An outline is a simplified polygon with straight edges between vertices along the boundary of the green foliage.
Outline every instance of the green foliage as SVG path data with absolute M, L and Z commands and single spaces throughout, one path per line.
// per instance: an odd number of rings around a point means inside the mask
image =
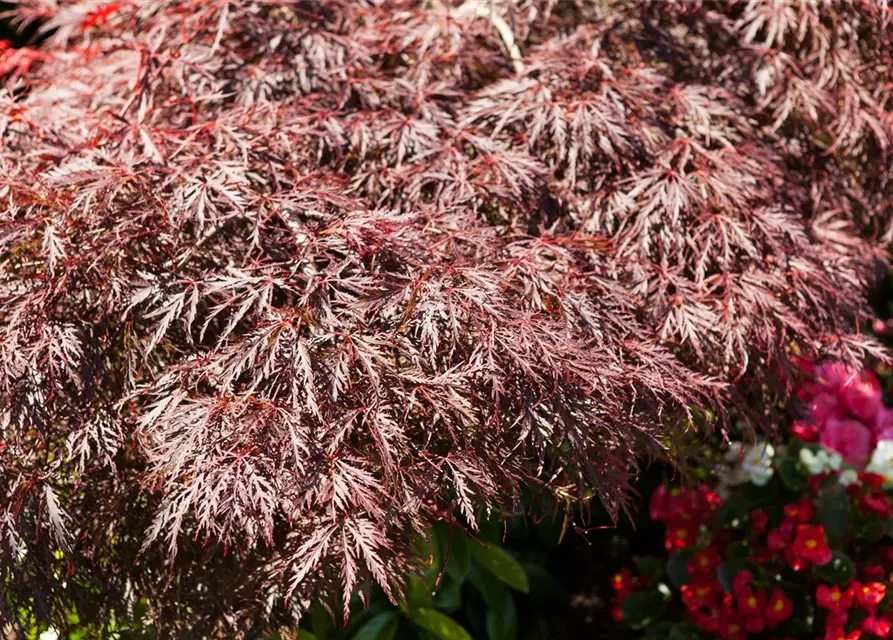
M 656 590 L 638 592 L 631 595 L 624 601 L 622 609 L 624 621 L 633 629 L 642 629 L 650 625 L 660 617 L 665 610 L 670 599 L 670 590 L 664 585 L 660 585 Z

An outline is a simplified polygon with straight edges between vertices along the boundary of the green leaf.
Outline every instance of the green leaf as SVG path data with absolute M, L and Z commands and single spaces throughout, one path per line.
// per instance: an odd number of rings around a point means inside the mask
M 551 501 L 543 500 L 538 516 L 533 518 L 533 527 L 538 539 L 548 546 L 553 547 L 559 544 L 564 526 L 566 515 L 563 511 L 556 512 L 554 505 Z
M 741 485 L 738 489 L 738 494 L 747 505 L 749 505 L 749 510 L 761 505 L 775 502 L 779 487 L 779 483 L 773 479 L 763 486 L 759 486 L 749 482 Z
M 405 593 L 406 597 L 405 607 L 401 606 L 401 608 L 415 609 L 421 607 L 429 607 L 433 605 L 433 600 L 431 591 L 428 586 L 426 580 L 419 576 L 412 576 L 407 580 Z
M 863 521 L 858 531 L 858 537 L 863 540 L 873 543 L 879 542 L 883 538 L 885 531 L 885 522 L 877 518 L 870 518 L 870 519 Z
M 494 545 L 498 545 L 503 536 L 505 530 L 503 520 L 500 512 L 491 512 L 488 518 L 486 512 L 482 509 L 479 514 L 477 519 L 479 524 L 477 535 L 478 538 Z
M 527 576 L 522 566 L 512 557 L 500 547 L 488 544 L 483 545 L 477 544 L 471 544 L 471 550 L 474 558 L 500 580 L 514 589 L 526 593 L 530 590 Z
M 821 501 L 819 512 L 820 521 L 829 537 L 841 538 L 847 534 L 848 526 L 849 497 L 844 486 L 836 484 L 821 491 L 820 497 Z
M 663 613 L 667 606 L 668 598 L 667 594 L 660 591 L 635 592 L 628 596 L 624 602 L 622 609 L 624 622 L 633 629 L 642 629 L 654 623 Z
M 397 613 L 393 611 L 389 611 L 378 614 L 363 625 L 352 638 L 352 640 L 384 640 L 394 635 L 397 625 Z M 390 633 L 390 636 L 385 634 Z
M 688 623 L 666 621 L 668 622 L 659 622 L 653 625 L 649 626 L 643 635 L 642 640 L 713 640 L 714 637 L 708 634 L 702 630 Z
M 489 572 L 481 568 L 477 565 L 474 565 L 469 574 L 469 580 L 474 586 L 480 594 L 484 600 L 488 609 L 500 610 L 504 608 L 506 600 L 511 599 L 511 594 L 507 586 L 497 579 Z
M 423 564 L 423 572 L 430 591 L 433 589 L 442 569 L 442 563 L 441 546 L 438 539 L 437 528 L 431 527 L 426 531 L 424 535 L 419 535 L 415 540 L 413 546 L 413 551 Z
M 643 635 L 642 640 L 665 640 L 674 629 L 678 623 L 667 621 L 665 621 L 650 625 Z
M 510 594 L 509 597 L 505 599 L 501 610 L 497 609 L 488 608 L 486 616 L 486 626 L 489 640 L 516 640 L 518 632 L 518 623 L 515 603 Z
M 665 561 L 661 558 L 654 556 L 635 557 L 634 561 L 639 572 L 639 574 L 648 578 L 653 582 L 659 582 L 664 578 L 665 566 Z
M 689 547 L 671 555 L 667 560 L 666 573 L 671 584 L 678 589 L 689 582 L 689 576 L 687 568 L 690 561 L 697 549 Z
M 320 603 L 316 602 L 311 607 L 310 612 L 311 626 L 313 634 L 320 640 L 326 639 L 333 626 L 331 616 Z
M 722 524 L 731 526 L 733 525 L 740 526 L 740 521 L 741 523 L 750 511 L 749 507 L 741 500 L 731 497 L 722 504 L 717 511 L 717 515 L 719 520 Z
M 471 562 L 471 555 L 469 547 L 470 543 L 466 534 L 461 530 L 454 528 L 444 533 L 442 532 L 440 537 L 445 547 L 444 556 L 446 564 L 445 569 L 446 574 L 458 583 L 464 582 L 467 577 Z
M 832 559 L 826 564 L 816 567 L 816 573 L 822 579 L 828 582 L 842 586 L 846 585 L 855 577 L 855 566 L 852 560 L 844 553 L 840 551 L 834 551 L 832 555 Z
M 726 550 L 726 556 L 729 561 L 735 563 L 742 563 L 747 561 L 750 556 L 750 548 L 746 541 L 734 541 L 729 544 Z
M 563 585 L 548 571 L 541 565 L 528 562 L 521 562 L 528 577 L 530 586 L 529 596 L 533 602 L 546 605 L 559 605 L 567 602 L 569 597 Z
M 432 634 L 441 640 L 473 640 L 470 634 L 460 625 L 448 617 L 433 609 L 427 608 L 421 608 L 411 612 L 409 616 L 413 623 Z
M 718 581 L 719 581 L 723 588 L 728 593 L 733 593 L 733 582 L 738 573 L 749 568 L 745 565 L 740 563 L 721 562 L 716 571 Z
M 780 477 L 784 485 L 789 489 L 799 494 L 803 492 L 808 486 L 808 478 L 802 471 L 802 469 L 797 460 L 791 457 L 784 457 L 777 463 L 777 469 Z
M 462 604 L 462 584 L 446 576 L 442 581 L 433 597 L 433 602 L 437 609 L 450 613 L 454 612 L 460 608 Z

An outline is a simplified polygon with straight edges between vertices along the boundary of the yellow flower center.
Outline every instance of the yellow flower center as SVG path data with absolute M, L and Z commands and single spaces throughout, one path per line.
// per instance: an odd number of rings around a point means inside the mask
M 841 598 L 841 594 L 836 591 L 831 593 L 831 600 L 836 602 L 840 600 Z
M 728 627 L 728 631 L 731 633 L 737 633 L 740 631 L 741 627 L 736 623 L 731 623 Z
M 752 596 L 748 599 L 747 603 L 750 608 L 756 608 L 758 604 L 758 603 L 757 599 L 753 596 Z
M 773 610 L 776 612 L 781 612 L 784 608 L 784 602 L 781 600 L 776 600 L 776 601 L 773 606 Z
M 810 539 L 805 542 L 805 546 L 810 549 L 814 549 L 817 545 L 817 541 L 813 539 Z
M 700 566 L 704 567 L 708 567 L 709 561 L 706 557 L 702 556 L 701 558 L 700 556 L 699 562 Z

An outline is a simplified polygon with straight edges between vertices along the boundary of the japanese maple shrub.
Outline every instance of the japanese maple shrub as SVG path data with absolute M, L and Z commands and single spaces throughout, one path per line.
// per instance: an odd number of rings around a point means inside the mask
M 889 236 L 892 20 L 884 4 L 663 3 L 448 0 L 190 0 L 124 1 L 19 0 L 17 20 L 41 23 L 47 38 L 39 50 L 0 48 L 0 303 L 0 569 L 6 594 L 0 613 L 7 620 L 24 606 L 63 625 L 72 606 L 84 620 L 128 616 L 139 597 L 169 629 L 219 634 L 291 621 L 317 598 L 346 610 L 349 593 L 373 582 L 396 597 L 411 563 L 410 541 L 428 522 L 456 515 L 474 529 L 477 509 L 510 504 L 522 482 L 535 481 L 568 504 L 595 495 L 616 512 L 637 451 L 662 447 L 666 428 L 684 424 L 689 406 L 733 407 L 747 421 L 776 406 L 789 348 L 853 359 L 877 350 L 859 331 L 865 290 Z

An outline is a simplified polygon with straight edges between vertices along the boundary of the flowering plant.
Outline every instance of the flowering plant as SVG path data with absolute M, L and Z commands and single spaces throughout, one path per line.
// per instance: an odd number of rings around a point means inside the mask
M 810 378 L 797 392 L 806 409 L 804 419 L 793 422 L 787 441 L 774 445 L 764 442 L 731 444 L 722 454 L 708 481 L 695 488 L 661 485 L 650 500 L 650 517 L 664 523 L 667 558 L 639 558 L 635 570 L 626 569 L 614 576 L 615 618 L 634 628 L 646 629 L 645 637 L 744 639 L 803 637 L 856 640 L 893 637 L 893 596 L 888 596 L 893 576 L 893 413 L 883 405 L 879 380 L 871 371 L 854 371 L 837 364 L 803 365 Z

